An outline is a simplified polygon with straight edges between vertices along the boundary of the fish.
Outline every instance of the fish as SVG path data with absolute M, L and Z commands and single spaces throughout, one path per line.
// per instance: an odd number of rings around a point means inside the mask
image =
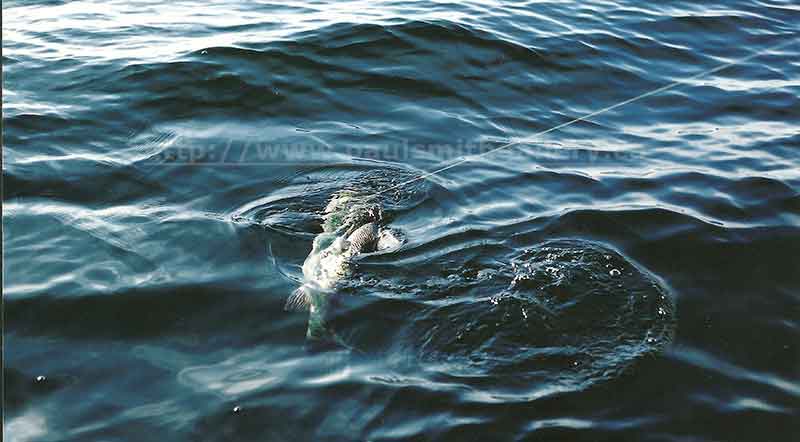
M 328 320 L 331 314 L 332 302 L 342 281 L 353 276 L 354 259 L 363 254 L 399 248 L 405 242 L 405 236 L 397 229 L 386 226 L 386 219 L 380 204 L 367 202 L 352 192 L 340 192 L 332 197 L 326 206 L 322 221 L 322 232 L 314 238 L 311 251 L 302 266 L 303 282 L 288 298 L 285 305 L 286 311 L 307 311 L 309 315 L 306 339 L 310 341 L 321 341 L 326 340 L 341 341 L 328 326 Z

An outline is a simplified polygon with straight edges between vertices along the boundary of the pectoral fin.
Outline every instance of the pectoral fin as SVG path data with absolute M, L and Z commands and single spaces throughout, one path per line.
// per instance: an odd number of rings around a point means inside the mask
M 347 240 L 350 245 L 349 249 L 352 255 L 360 253 L 368 253 L 374 251 L 378 236 L 378 228 L 376 223 L 368 223 L 356 229 L 352 234 L 348 236 Z
M 305 287 L 301 286 L 294 291 L 288 298 L 284 307 L 285 311 L 293 311 L 297 312 L 302 311 L 310 311 L 310 303 L 311 299 Z

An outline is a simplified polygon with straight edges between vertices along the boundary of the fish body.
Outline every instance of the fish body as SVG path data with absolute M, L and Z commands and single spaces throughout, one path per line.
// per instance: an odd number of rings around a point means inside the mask
M 285 309 L 291 311 L 309 311 L 307 339 L 314 340 L 329 339 L 335 335 L 325 326 L 330 313 L 332 300 L 335 298 L 337 286 L 342 280 L 351 276 L 353 271 L 353 259 L 361 254 L 398 247 L 402 244 L 403 236 L 396 230 L 382 226 L 383 216 L 380 206 L 376 204 L 359 204 L 358 199 L 350 194 L 340 194 L 332 198 L 325 210 L 322 223 L 323 231 L 314 239 L 311 251 L 302 266 L 304 282 L 287 300 Z

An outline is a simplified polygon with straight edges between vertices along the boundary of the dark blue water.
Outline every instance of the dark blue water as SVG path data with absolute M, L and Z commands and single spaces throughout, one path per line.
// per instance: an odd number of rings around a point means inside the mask
M 407 441 L 790 441 L 800 437 L 800 44 L 800 9 L 795 2 L 509 2 L 323 1 L 255 4 L 233 0 L 202 3 L 10 1 L 3 3 L 3 160 L 4 438 L 11 441 Z M 334 191 L 372 187 L 379 190 L 392 226 L 405 232 L 408 241 L 399 250 L 363 256 L 341 288 L 332 325 L 348 345 L 316 348 L 305 341 L 307 314 L 283 311 L 321 222 L 320 213 Z M 400 187 L 411 177 L 493 149 L 753 53 L 761 54 L 729 67 Z

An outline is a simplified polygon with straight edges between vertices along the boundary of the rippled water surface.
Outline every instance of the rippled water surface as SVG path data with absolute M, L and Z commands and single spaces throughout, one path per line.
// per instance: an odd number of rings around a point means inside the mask
M 380 1 L 250 2 L 40 1 L 3 2 L 3 156 L 4 438 L 13 441 L 169 440 L 174 441 L 466 441 L 787 441 L 799 438 L 800 377 L 800 10 L 794 1 L 664 2 L 454 2 Z M 406 236 L 400 248 L 359 256 L 337 290 L 330 325 L 343 345 L 320 347 L 305 342 L 308 314 L 283 311 L 286 298 L 297 287 L 327 200 L 342 190 L 379 192 L 388 223 Z M 685 83 L 537 136 L 532 135 L 671 83 Z M 695 74 L 747 57 L 744 61 L 700 77 Z M 446 171 L 411 182 L 419 174 L 453 164 Z M 524 142 L 480 156 L 523 137 Z

